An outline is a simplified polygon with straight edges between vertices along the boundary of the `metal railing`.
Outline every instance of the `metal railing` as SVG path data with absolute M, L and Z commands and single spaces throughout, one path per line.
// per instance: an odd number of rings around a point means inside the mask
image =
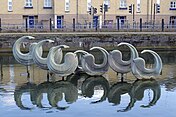
M 2 19 L 0 19 L 0 31 L 3 32 L 43 32 L 62 31 L 176 31 L 176 24 L 172 24 L 170 23 L 164 22 L 164 19 L 158 20 L 148 22 L 142 22 L 142 19 L 139 20 L 141 21 L 128 22 L 128 20 L 124 20 L 117 23 L 113 23 L 111 22 L 107 23 L 103 21 L 102 21 L 101 25 L 97 19 L 96 23 L 92 19 L 92 22 L 81 23 L 77 24 L 76 24 L 74 19 L 73 22 L 62 21 L 62 23 L 54 25 L 52 21 L 51 23 L 49 19 L 47 23 L 42 23 L 36 20 L 33 22 L 35 22 L 31 27 L 29 23 L 24 23 L 24 20 L 15 19 L 19 21 L 13 21 L 15 20 L 14 18 L 12 23 L 10 22 L 5 21 Z M 18 23 L 13 23 L 13 22 L 17 22 Z

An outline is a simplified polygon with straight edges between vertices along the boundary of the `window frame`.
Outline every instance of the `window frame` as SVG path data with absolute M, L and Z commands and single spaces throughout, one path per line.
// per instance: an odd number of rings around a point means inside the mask
M 139 13 L 141 12 L 141 0 L 137 0 L 136 12 Z
M 50 0 L 44 0 L 44 8 L 52 8 L 52 1 Z
M 176 10 L 176 1 L 171 1 L 170 4 L 170 10 Z
M 12 12 L 13 10 L 13 1 L 12 0 L 8 0 L 8 12 Z M 12 4 L 9 4 L 10 3 Z
M 31 0 L 25 0 L 25 8 L 33 8 L 33 1 Z
M 127 9 L 127 0 L 120 0 L 120 9 Z
M 69 12 L 70 10 L 70 0 L 65 0 L 65 12 Z
M 87 10 L 88 12 L 91 7 L 92 5 L 92 0 L 87 0 Z

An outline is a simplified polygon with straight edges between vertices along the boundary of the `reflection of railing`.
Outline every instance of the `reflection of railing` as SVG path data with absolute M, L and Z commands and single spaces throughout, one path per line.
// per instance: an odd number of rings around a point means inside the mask
M 97 101 L 92 101 L 91 104 L 96 104 L 105 101 L 107 98 L 109 103 L 114 103 L 112 104 L 117 105 L 121 103 L 121 96 L 124 94 L 128 94 L 130 97 L 130 101 L 127 107 L 117 111 L 120 112 L 125 112 L 131 110 L 134 106 L 136 101 L 141 101 L 144 97 L 144 93 L 147 89 L 151 89 L 153 92 L 153 99 L 147 104 L 149 105 L 143 105 L 140 107 L 147 108 L 148 108 L 155 105 L 159 99 L 161 95 L 161 91 L 160 86 L 155 79 L 145 79 L 137 80 L 133 83 L 121 82 L 119 82 L 115 84 L 110 87 L 109 83 L 107 79 L 101 76 L 96 77 L 88 76 L 83 74 L 83 76 L 79 76 L 74 74 L 67 79 L 68 81 L 60 80 L 62 81 L 52 82 L 45 82 L 38 85 L 33 84 L 31 83 L 27 83 L 21 86 L 17 87 L 16 88 L 14 95 L 15 100 L 18 107 L 23 110 L 30 110 L 35 108 L 33 107 L 27 107 L 23 105 L 22 99 L 22 95 L 25 93 L 29 93 L 30 95 L 30 99 L 33 105 L 35 105 L 39 108 L 45 108 L 50 109 L 55 108 L 59 110 L 65 110 L 69 108 L 72 103 L 76 102 L 77 99 L 78 101 L 78 95 L 79 95 L 78 91 L 81 87 L 81 92 L 80 96 L 83 98 L 91 98 L 95 95 L 95 90 L 99 90 L 103 91 L 103 95 L 98 95 L 99 100 L 96 98 Z M 47 98 L 49 102 L 50 106 L 48 107 L 47 107 L 42 104 L 43 94 L 47 94 Z M 63 101 L 61 100 L 65 100 L 68 105 L 66 106 L 60 106 L 58 102 Z M 83 78 L 84 80 L 77 90 L 76 86 L 79 84 L 74 82 L 81 82 L 79 80 Z M 74 84 L 70 83 L 73 82 Z M 75 81 L 74 80 L 76 77 Z

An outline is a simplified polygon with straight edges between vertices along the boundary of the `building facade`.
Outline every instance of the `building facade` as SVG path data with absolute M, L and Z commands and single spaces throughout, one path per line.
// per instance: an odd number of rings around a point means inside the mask
M 155 23 L 156 25 L 161 23 L 161 19 L 164 19 L 165 24 L 172 25 L 176 25 L 176 0 L 0 0 L 0 5 L 1 11 L 0 9 L 1 28 L 5 27 L 20 28 L 27 26 L 29 28 L 49 28 L 51 24 L 53 26 L 51 27 L 56 29 L 73 27 L 73 19 L 75 19 L 75 23 L 79 26 L 86 27 L 98 26 L 100 29 L 105 25 L 111 27 L 116 28 L 116 26 L 127 26 L 132 24 L 138 25 L 141 18 L 142 19 L 142 23 L 151 24 Z

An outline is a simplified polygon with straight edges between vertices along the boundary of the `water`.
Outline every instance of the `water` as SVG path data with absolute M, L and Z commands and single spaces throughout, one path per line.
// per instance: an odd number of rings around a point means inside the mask
M 56 75 L 52 76 L 48 82 L 47 79 L 47 72 L 41 69 L 34 65 L 30 67 L 30 79 L 27 78 L 26 69 L 23 65 L 18 64 L 14 59 L 12 55 L 5 55 L 0 57 L 1 64 L 0 69 L 0 112 L 1 116 L 6 117 L 15 117 L 48 116 L 58 116 L 67 117 L 78 116 L 91 117 L 97 116 L 106 117 L 108 116 L 133 117 L 149 116 L 154 117 L 175 117 L 176 103 L 175 97 L 176 97 L 176 53 L 167 51 L 169 52 L 161 52 L 159 53 L 161 56 L 164 64 L 162 74 L 154 80 L 154 79 L 141 80 L 137 81 L 134 76 L 130 73 L 125 76 L 125 82 L 123 83 L 120 82 L 120 78 L 110 69 L 107 74 L 102 77 L 91 77 L 81 72 L 71 76 L 67 77 L 64 81 Z M 146 56 L 147 63 L 149 63 L 146 67 L 150 67 L 152 62 L 153 62 L 150 58 L 150 56 Z M 101 61 L 100 57 L 98 60 Z

